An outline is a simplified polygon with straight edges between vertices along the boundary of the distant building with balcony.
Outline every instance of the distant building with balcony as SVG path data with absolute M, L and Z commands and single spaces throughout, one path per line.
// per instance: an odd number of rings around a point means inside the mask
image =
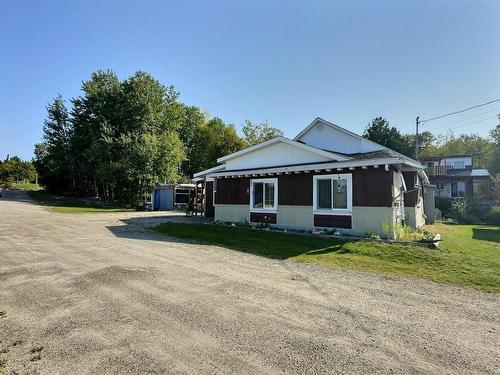
M 490 193 L 491 177 L 487 169 L 475 169 L 473 163 L 471 155 L 455 155 L 457 156 L 433 157 L 423 158 L 422 162 L 426 167 L 426 173 L 429 177 L 430 183 L 436 186 L 436 197 L 445 198 L 455 198 L 462 197 L 478 199 L 490 199 Z

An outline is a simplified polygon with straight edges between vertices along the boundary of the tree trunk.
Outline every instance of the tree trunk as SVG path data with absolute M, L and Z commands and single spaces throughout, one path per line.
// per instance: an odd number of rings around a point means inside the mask
M 94 187 L 96 198 L 99 198 L 99 194 L 98 187 L 96 180 L 96 177 L 95 176 L 93 177 Z

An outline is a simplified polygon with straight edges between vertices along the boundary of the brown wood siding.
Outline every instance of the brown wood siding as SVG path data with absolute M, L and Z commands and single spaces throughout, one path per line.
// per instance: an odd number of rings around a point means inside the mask
M 353 171 L 353 206 L 367 206 L 388 207 L 392 207 L 392 178 L 393 180 L 392 169 L 386 172 L 382 165 L 380 168 L 357 169 Z M 338 172 L 342 174 L 347 172 Z
M 314 227 L 331 227 L 348 229 L 352 229 L 352 217 L 347 215 L 322 215 L 314 214 Z
M 405 207 L 415 207 L 418 201 L 419 195 L 419 190 L 415 190 L 404 194 L 404 203 Z M 402 172 L 405 182 L 407 190 L 408 191 L 415 189 L 416 173 L 418 172 Z
M 351 173 L 353 177 L 353 206 L 375 206 L 392 207 L 392 170 L 388 172 L 381 168 L 356 169 L 352 171 L 346 170 L 305 174 L 303 173 L 278 176 L 278 204 L 283 205 L 295 205 L 312 206 L 313 202 L 313 175 Z
M 205 217 L 208 218 L 214 218 L 213 192 L 213 188 L 214 184 L 212 181 L 207 181 L 205 187 Z
M 353 177 L 353 206 L 365 206 L 392 207 L 392 168 L 388 173 L 382 166 L 379 168 L 358 169 L 351 171 L 347 170 L 315 173 L 285 174 L 278 176 L 278 205 L 312 206 L 313 202 L 313 175 L 346 173 L 351 173 Z M 249 198 L 250 178 L 225 178 L 217 180 L 216 204 L 249 204 Z
M 217 178 L 216 195 L 216 204 L 249 204 L 249 200 L 250 178 Z
M 298 174 L 282 175 L 278 176 L 278 205 L 312 206 L 313 202 L 313 181 L 312 174 Z
M 251 212 L 250 215 L 250 222 L 255 223 L 265 223 L 276 224 L 277 220 L 277 216 L 276 213 L 263 213 Z

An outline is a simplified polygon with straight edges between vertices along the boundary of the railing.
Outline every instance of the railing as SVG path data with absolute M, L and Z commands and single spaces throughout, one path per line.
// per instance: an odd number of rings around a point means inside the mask
M 447 168 L 444 166 L 434 166 L 432 167 L 427 167 L 426 169 L 426 173 L 428 176 L 443 175 L 447 175 Z

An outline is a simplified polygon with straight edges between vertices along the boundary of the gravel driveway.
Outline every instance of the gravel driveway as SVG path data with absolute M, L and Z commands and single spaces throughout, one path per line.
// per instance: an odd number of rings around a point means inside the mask
M 6 359 L 3 370 L 6 374 L 54 374 L 283 373 L 499 373 L 499 296 L 415 279 L 400 279 L 274 260 L 217 247 L 185 243 L 151 234 L 140 228 L 163 220 L 186 220 L 181 216 L 165 217 L 165 213 L 57 214 L 31 203 L 23 193 L 6 192 L 0 202 L 0 309 L 6 313 L 0 320 L 0 365 Z

